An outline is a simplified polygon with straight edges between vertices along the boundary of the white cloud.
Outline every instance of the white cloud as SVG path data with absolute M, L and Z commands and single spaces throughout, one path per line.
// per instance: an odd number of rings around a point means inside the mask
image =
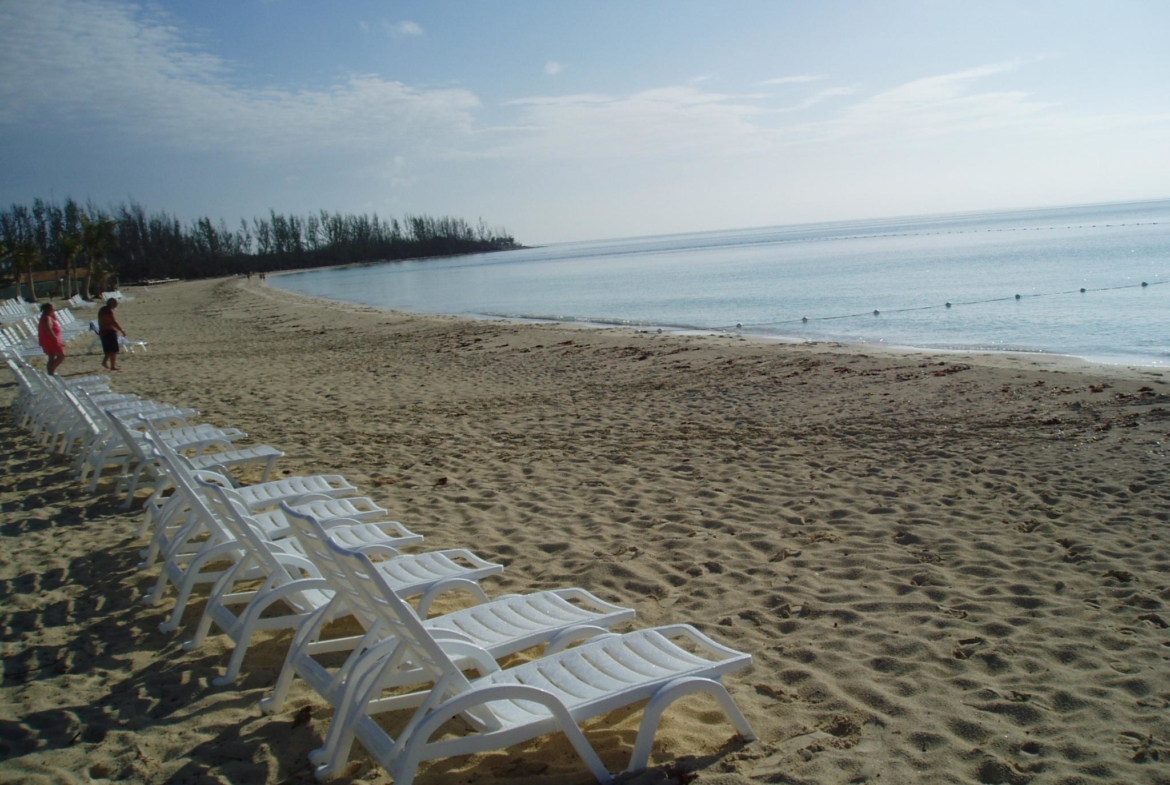
M 821 80 L 824 77 L 813 75 L 795 75 L 775 78 L 764 80 L 758 84 L 768 86 L 808 83 Z
M 851 95 L 856 92 L 856 88 L 846 87 L 837 87 L 833 88 L 828 88 L 820 91 L 794 105 L 783 108 L 778 111 L 785 112 L 793 112 L 805 110 L 823 102 L 825 99 L 830 98 Z
M 412 21 L 401 21 L 396 23 L 387 23 L 387 28 L 393 35 L 401 37 L 407 37 L 422 36 L 424 33 L 423 28 L 418 24 Z
M 585 94 L 513 100 L 507 104 L 520 109 L 527 136 L 513 144 L 505 144 L 500 151 L 511 154 L 575 157 L 658 156 L 689 150 L 701 150 L 719 155 L 721 146 L 732 145 L 739 151 L 758 148 L 763 134 L 755 121 L 764 114 L 761 108 L 743 97 L 703 91 L 692 85 L 647 90 L 627 96 Z
M 190 149 L 209 149 L 269 156 L 296 150 L 379 150 L 389 145 L 435 150 L 467 138 L 480 103 L 475 94 L 464 89 L 421 89 L 365 73 L 342 76 L 330 88 L 314 90 L 241 86 L 233 64 L 204 51 L 184 38 L 167 17 L 115 0 L 80 3 L 72 0 L 39 0 L 35 3 L 9 3 L 0 7 L 0 124 L 48 127 L 60 123 L 84 123 L 88 128 Z
M 906 134 L 917 136 L 967 132 L 1011 125 L 1032 124 L 1044 120 L 1056 106 L 1036 100 L 1027 92 L 1016 90 L 976 91 L 977 83 L 987 78 L 1011 73 L 1021 66 L 1022 60 L 987 65 L 951 73 L 917 79 L 873 95 L 844 110 L 840 116 L 817 128 L 831 136 L 866 134 L 871 135 Z
M 620 95 L 582 94 L 516 99 L 506 104 L 519 110 L 519 122 L 502 131 L 495 154 L 515 157 L 649 162 L 674 160 L 682 156 L 690 162 L 783 160 L 795 146 L 832 156 L 842 142 L 879 145 L 917 139 L 937 139 L 949 149 L 961 150 L 973 135 L 993 129 L 1018 134 L 1036 144 L 1052 135 L 1098 135 L 1113 128 L 1166 127 L 1167 113 L 1138 116 L 1075 115 L 1019 89 L 985 89 L 987 79 L 1010 76 L 1027 61 L 1011 61 L 916 79 L 863 97 L 857 87 L 838 86 L 821 89 L 794 105 L 775 106 L 775 94 L 728 94 L 711 91 L 696 83 Z M 823 104 L 820 120 L 806 121 L 796 113 Z M 817 77 L 783 77 L 788 83 L 813 82 Z
M 556 61 L 549 60 L 544 67 L 544 72 L 550 76 L 556 76 L 563 72 L 564 69 L 564 65 Z

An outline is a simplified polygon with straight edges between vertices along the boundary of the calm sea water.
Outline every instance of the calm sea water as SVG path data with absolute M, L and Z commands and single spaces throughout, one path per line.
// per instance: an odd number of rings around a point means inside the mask
M 830 341 L 937 349 L 1044 352 L 1076 356 L 1097 362 L 1166 366 L 1170 360 L 1170 200 L 1149 202 L 812 224 L 566 244 L 449 259 L 372 264 L 272 277 L 272 285 L 311 295 L 398 310 L 471 316 L 537 319 L 685 330 L 726 330 L 800 341 Z

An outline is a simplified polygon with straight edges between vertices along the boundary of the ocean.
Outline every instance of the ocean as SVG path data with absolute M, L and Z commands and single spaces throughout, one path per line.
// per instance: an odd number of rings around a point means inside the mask
M 732 332 L 792 341 L 831 341 L 864 345 L 987 352 L 1033 352 L 1074 356 L 1095 362 L 1160 367 L 1170 365 L 1170 200 L 1087 206 L 849 221 L 560 244 L 473 256 L 361 265 L 272 276 L 269 284 L 305 294 L 389 309 L 472 317 L 544 320 L 681 331 Z

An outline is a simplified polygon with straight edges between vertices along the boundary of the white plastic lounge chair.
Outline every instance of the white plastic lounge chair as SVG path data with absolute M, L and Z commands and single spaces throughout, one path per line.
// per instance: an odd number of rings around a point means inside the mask
M 363 531 L 362 538 L 365 543 L 384 542 L 397 548 L 422 543 L 423 537 L 410 531 L 400 523 L 389 519 L 389 512 L 367 497 L 320 498 L 302 497 L 294 509 L 314 515 L 329 525 L 336 519 L 359 522 Z M 283 512 L 279 509 L 255 513 L 251 516 L 271 539 L 281 539 L 292 534 Z M 140 553 L 144 560 L 137 567 L 144 569 L 152 566 L 159 553 L 166 547 L 180 526 L 173 525 L 165 527 L 157 527 L 150 545 Z M 185 509 L 189 506 L 183 494 L 173 494 L 159 506 L 153 497 L 144 503 L 148 511 L 154 506 L 154 517 L 184 522 L 185 518 L 164 513 L 160 515 L 157 511 L 168 506 Z M 146 521 L 138 534 L 144 537 L 149 527 L 149 521 Z M 229 497 L 239 500 L 235 490 L 230 490 Z
M 131 478 L 141 454 L 117 430 L 113 422 L 121 419 L 119 412 L 108 408 L 92 420 L 99 429 L 92 442 L 83 447 L 78 463 L 80 481 L 84 482 L 92 469 L 93 473 L 88 490 L 95 491 L 106 468 L 112 465 L 120 469 L 113 493 L 118 493 Z M 166 427 L 174 424 L 175 413 L 167 410 L 154 409 L 145 414 L 140 410 L 134 410 L 132 414 L 138 418 L 148 417 L 152 423 L 161 418 L 165 421 L 158 424 L 166 429 L 159 432 L 159 436 L 179 452 L 192 451 L 197 458 L 210 448 L 230 448 L 233 440 L 247 437 L 246 433 L 234 428 L 217 428 L 211 425 Z
M 268 481 L 277 458 L 283 457 L 284 453 L 269 445 L 259 445 L 248 447 L 238 447 L 226 439 L 200 440 L 197 453 L 192 456 L 176 455 L 191 470 L 211 470 L 228 476 L 230 469 L 255 465 L 264 465 L 262 482 Z M 129 508 L 144 477 L 153 480 L 154 484 L 150 500 L 157 501 L 170 486 L 169 473 L 162 469 L 151 453 L 144 433 L 133 429 L 119 417 L 110 415 L 109 422 L 131 452 L 129 462 L 134 465 L 132 476 L 120 478 L 119 482 L 126 482 L 127 496 L 123 508 Z
M 124 336 L 118 335 L 119 346 L 128 353 L 133 354 L 136 348 L 140 348 L 145 351 L 148 344 L 148 341 L 137 339 L 129 339 Z M 93 339 L 86 353 L 93 354 L 96 350 L 101 348 L 101 340 L 98 322 L 91 320 L 88 324 L 87 329 L 94 334 Z
M 373 648 L 352 666 L 349 676 L 353 697 L 348 709 L 332 719 L 341 729 L 328 735 L 333 745 L 311 754 L 318 778 L 333 777 L 343 769 L 355 736 L 389 772 L 397 785 L 410 785 L 422 761 L 504 748 L 548 733 L 563 732 L 597 780 L 606 784 L 613 779 L 579 727 L 581 722 L 648 699 L 627 771 L 646 768 L 662 712 L 678 698 L 701 691 L 715 697 L 743 739 L 754 740 L 755 734 L 720 680 L 724 675 L 748 666 L 752 656 L 722 646 L 689 625 L 674 625 L 624 634 L 599 636 L 579 646 L 504 670 L 486 653 L 469 643 L 441 642 L 384 582 L 369 557 L 327 542 L 359 594 L 347 600 L 378 619 L 393 636 L 393 644 Z M 430 690 L 382 697 L 386 676 L 408 666 L 418 668 L 433 686 Z M 413 716 L 395 739 L 372 718 L 374 713 L 415 707 Z M 437 731 L 458 715 L 477 731 L 469 736 L 431 740 Z M 454 651 L 483 675 L 471 680 L 463 672 L 469 665 L 451 658 Z
M 235 566 L 216 581 L 193 639 L 183 645 L 188 650 L 201 646 L 213 623 L 231 638 L 235 645 L 226 673 L 214 682 L 219 685 L 235 682 L 254 633 L 260 630 L 295 627 L 332 599 L 333 589 L 308 561 L 295 540 L 269 541 L 238 505 L 230 500 L 222 487 L 201 482 L 210 509 L 199 514 L 212 514 L 247 549 Z M 488 600 L 477 581 L 501 572 L 503 566 L 484 561 L 467 551 L 456 550 L 404 555 L 384 544 L 363 546 L 381 557 L 376 567 L 401 597 L 420 597 L 427 605 L 440 595 L 455 591 L 469 591 L 478 602 Z M 349 525 L 335 525 L 327 530 L 329 538 L 341 540 L 352 539 Z M 239 591 L 239 583 L 259 573 L 266 578 L 260 589 Z M 276 613 L 275 602 L 280 601 L 292 613 Z
M 206 514 L 206 506 L 196 488 L 196 478 L 231 487 L 231 480 L 215 472 L 189 470 L 149 421 L 142 421 L 152 451 L 171 475 L 176 491 L 155 514 L 156 534 L 146 563 L 153 563 L 155 553 L 163 558 L 163 566 L 156 584 L 143 600 L 149 606 L 160 601 L 168 583 L 173 583 L 179 591 L 179 597 L 169 620 L 159 626 L 164 631 L 177 630 L 192 590 L 198 584 L 216 581 L 224 570 L 204 569 L 226 559 L 234 563 L 242 554 L 241 546 L 217 518 Z M 355 495 L 358 490 L 340 475 L 319 475 L 306 477 L 294 477 L 234 489 L 240 498 L 261 508 L 283 501 L 294 503 Z
M 328 532 L 313 516 L 285 509 L 304 553 L 336 591 L 330 606 L 321 608 L 299 627 L 272 696 L 261 701 L 261 709 L 267 713 L 280 712 L 294 677 L 301 676 L 335 708 L 335 715 L 345 714 L 354 695 L 348 688 L 351 667 L 376 648 L 385 649 L 393 644 L 391 631 L 383 626 L 377 616 L 364 613 L 365 603 L 349 603 L 349 599 L 360 594 L 325 543 Z M 633 619 L 634 612 L 603 601 L 583 589 L 569 588 L 524 595 L 508 595 L 466 609 L 426 619 L 423 623 L 440 642 L 471 643 L 496 659 L 546 643 L 545 654 L 551 654 L 577 642 L 607 632 L 611 626 Z M 364 635 L 321 640 L 322 629 L 332 618 L 353 614 L 365 629 Z M 390 675 L 384 687 L 408 686 L 430 677 L 418 668 L 403 667 Z M 318 657 L 330 658 L 340 652 L 350 652 L 344 663 L 334 669 Z M 342 725 L 335 725 L 330 732 L 340 732 Z
M 49 447 L 66 456 L 77 450 L 80 454 L 78 461 L 79 474 L 94 449 L 100 451 L 108 438 L 117 447 L 117 438 L 108 426 L 111 415 L 120 418 L 145 414 L 163 428 L 173 431 L 168 438 L 181 438 L 179 428 L 193 441 L 195 430 L 201 431 L 204 437 L 213 428 L 204 425 L 194 429 L 187 428 L 187 419 L 199 413 L 193 409 L 180 409 L 140 398 L 133 395 L 104 392 L 95 394 L 94 388 L 82 387 L 68 390 L 74 397 L 67 396 L 56 378 L 46 377 L 46 384 L 56 397 L 56 410 L 33 428 L 35 437 L 40 426 L 39 439 Z M 99 428 L 94 432 L 82 415 L 86 411 Z M 222 432 L 222 438 L 239 438 L 243 432 Z
M 190 477 L 182 473 L 175 482 L 176 490 L 167 503 L 182 511 L 177 514 L 167 516 L 174 524 L 156 531 L 149 548 L 143 551 L 144 561 L 138 565 L 141 570 L 152 566 L 157 558 L 162 558 L 162 567 L 155 585 L 144 598 L 144 604 L 153 605 L 160 601 L 168 585 L 173 583 L 178 593 L 176 603 L 167 620 L 159 625 L 160 631 L 171 632 L 178 629 L 193 589 L 199 584 L 216 582 L 228 568 L 221 565 L 225 560 L 233 564 L 244 556 L 246 543 L 240 543 L 219 517 L 210 513 L 206 500 L 194 487 Z M 265 577 L 263 572 L 256 569 L 243 573 L 236 571 L 235 580 Z M 347 519 L 332 519 L 330 525 L 342 525 L 350 523 Z M 210 472 L 195 472 L 192 476 L 213 476 Z M 309 509 L 323 503 L 309 502 Z M 417 534 L 412 539 L 422 540 Z
M 200 481 L 198 490 L 172 450 L 149 435 L 149 445 L 173 476 L 177 494 L 182 494 L 188 502 L 186 529 L 171 539 L 158 581 L 147 602 L 156 603 L 168 582 L 175 584 L 180 594 L 169 620 L 159 627 L 165 631 L 176 630 L 195 585 L 213 580 L 215 584 L 193 639 L 183 645 L 189 649 L 200 646 L 214 621 L 236 644 L 226 673 L 215 682 L 222 685 L 235 681 L 253 635 L 258 630 L 297 626 L 308 614 L 327 604 L 332 596 L 327 587 L 312 582 L 320 577 L 296 547 L 296 540 L 270 541 L 261 528 L 248 518 L 242 504 L 228 495 L 232 492 L 220 484 Z M 426 603 L 449 591 L 469 591 L 476 599 L 487 600 L 477 580 L 502 572 L 502 566 L 485 561 L 462 549 L 403 556 L 383 542 L 369 547 L 388 557 L 378 568 L 403 596 L 421 596 Z M 356 521 L 333 521 L 329 529 L 330 537 L 362 543 L 362 537 L 352 531 L 370 526 Z M 264 580 L 259 590 L 239 591 L 239 581 Z M 279 599 L 292 613 L 264 615 Z M 195 551 L 185 547 L 200 535 L 207 535 Z M 209 569 L 225 559 L 233 563 L 225 570 Z M 243 605 L 238 614 L 231 609 Z
M 203 552 L 239 538 L 220 516 L 210 514 L 205 490 L 216 485 L 244 517 L 250 514 L 249 504 L 268 507 L 271 498 L 320 512 L 352 510 L 366 521 L 336 517 L 327 523 L 331 531 L 343 541 L 359 544 L 376 543 L 390 556 L 397 552 L 391 545 L 403 546 L 418 543 L 423 539 L 396 522 L 368 520 L 383 510 L 365 498 L 330 498 L 329 492 L 338 497 L 342 493 L 329 485 L 343 479 L 334 474 L 290 479 L 301 481 L 288 486 L 284 480 L 232 489 L 230 481 L 215 472 L 189 470 L 182 458 L 164 441 L 157 439 L 157 431 L 147 422 L 147 444 L 170 476 L 176 490 L 156 517 L 160 524 L 145 560 L 148 566 L 156 553 L 164 557 L 164 567 L 157 584 L 145 601 L 152 605 L 160 599 L 168 581 L 180 588 L 180 600 L 164 630 L 176 629 L 193 585 L 216 580 L 219 574 L 201 569 L 208 561 Z M 461 578 L 463 588 L 479 598 L 486 598 L 476 581 L 502 570 L 502 566 L 484 561 L 467 551 L 455 550 L 400 559 L 391 571 L 409 597 L 421 592 L 427 604 L 441 592 L 431 592 L 432 585 L 445 580 L 453 589 Z M 256 523 L 259 537 L 268 538 L 267 532 L 279 533 L 287 528 L 283 514 L 265 516 L 266 524 Z M 247 491 L 270 486 L 260 502 L 248 498 Z M 282 495 L 276 492 L 282 487 L 292 487 L 301 492 Z M 216 554 L 234 554 L 233 548 L 221 548 Z M 317 487 L 318 492 L 303 493 L 305 487 Z
M 196 476 L 233 488 L 250 514 L 278 507 L 282 501 L 297 504 L 313 501 L 357 496 L 359 490 L 342 476 L 334 474 L 291 476 L 240 487 L 228 476 L 213 472 L 193 471 L 180 460 L 178 471 L 183 472 L 189 486 L 194 487 Z M 180 505 L 165 504 L 148 510 L 148 520 L 151 513 L 158 514 L 158 526 L 170 525 L 165 515 L 181 514 L 184 508 Z M 156 426 L 149 418 L 140 418 L 139 427 L 158 442 L 160 435 Z M 169 443 L 171 439 L 163 438 L 163 442 Z M 169 472 L 172 465 L 166 464 Z
M 73 391 L 88 390 L 97 393 L 108 392 L 107 377 L 101 376 L 76 377 L 66 380 L 58 376 L 51 377 L 23 361 L 13 358 L 6 358 L 7 365 L 16 378 L 19 386 L 18 393 L 13 403 L 14 415 L 19 425 L 37 434 L 42 423 L 52 422 L 67 402 L 58 393 L 59 388 Z

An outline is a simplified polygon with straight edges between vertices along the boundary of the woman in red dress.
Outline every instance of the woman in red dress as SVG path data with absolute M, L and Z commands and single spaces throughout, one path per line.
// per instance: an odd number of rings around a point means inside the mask
M 48 375 L 54 375 L 56 371 L 65 360 L 65 350 L 61 326 L 52 303 L 47 302 L 42 305 L 42 314 L 39 321 L 38 330 L 39 345 L 48 357 L 47 370 Z

